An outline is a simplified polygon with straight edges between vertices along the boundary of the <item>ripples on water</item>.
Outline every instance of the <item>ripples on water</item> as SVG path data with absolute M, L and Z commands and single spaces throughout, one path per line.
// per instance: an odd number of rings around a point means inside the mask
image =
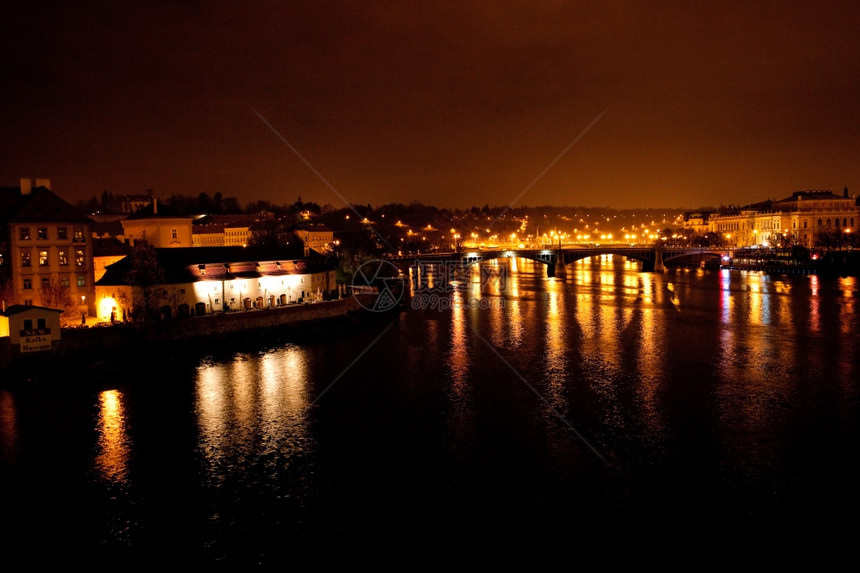
M 261 349 L 128 366 L 132 375 L 100 393 L 76 392 L 74 376 L 58 388 L 0 392 L 0 456 L 7 486 L 22 492 L 16 510 L 35 525 L 28 503 L 52 518 L 48 529 L 98 556 L 157 555 L 169 549 L 199 561 L 246 563 L 281 561 L 308 543 L 362 539 L 426 540 L 481 531 L 539 539 L 585 534 L 584 526 L 632 527 L 657 512 L 701 524 L 704 513 L 773 521 L 823 502 L 855 504 L 858 421 L 858 287 L 856 279 L 687 270 L 643 274 L 634 263 L 607 256 L 571 264 L 565 277 L 547 278 L 542 265 L 522 260 L 498 261 L 455 278 L 410 276 L 412 291 L 436 279 L 436 304 L 326 340 L 273 344 Z

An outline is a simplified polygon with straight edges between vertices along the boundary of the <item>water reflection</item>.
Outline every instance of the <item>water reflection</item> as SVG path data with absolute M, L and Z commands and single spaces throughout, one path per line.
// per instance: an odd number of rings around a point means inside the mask
M 209 478 L 218 483 L 247 463 L 278 464 L 278 455 L 282 464 L 296 454 L 306 452 L 312 445 L 308 429 L 307 410 L 311 402 L 308 391 L 306 352 L 297 347 L 289 346 L 267 352 L 258 358 L 238 357 L 231 363 L 202 365 L 197 372 L 196 397 L 196 410 L 199 433 L 199 447 L 203 457 L 210 467 Z
M 0 461 L 5 462 L 14 462 L 15 460 L 18 443 L 18 429 L 16 409 L 14 396 L 9 391 L 0 391 Z
M 133 446 L 130 439 L 123 407 L 123 394 L 116 390 L 101 392 L 99 398 L 99 410 L 97 426 L 98 436 L 98 454 L 95 460 L 95 464 L 102 478 L 116 484 L 126 484 L 129 478 L 129 471 L 128 466 Z

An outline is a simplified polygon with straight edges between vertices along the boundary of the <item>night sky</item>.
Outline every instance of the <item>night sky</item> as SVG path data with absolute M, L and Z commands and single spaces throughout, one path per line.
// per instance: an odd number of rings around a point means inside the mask
M 800 189 L 860 190 L 860 2 L 623 2 L 619 1 L 439 2 L 226 2 L 222 1 L 44 2 L 7 2 L 0 11 L 1 104 L 0 185 L 16 185 L 21 177 L 51 178 L 54 191 L 70 202 L 110 193 L 142 193 L 151 188 L 157 197 L 222 193 L 244 203 L 260 199 L 286 205 L 298 199 L 331 205 L 423 202 L 441 207 L 541 205 L 696 208 L 783 198 Z

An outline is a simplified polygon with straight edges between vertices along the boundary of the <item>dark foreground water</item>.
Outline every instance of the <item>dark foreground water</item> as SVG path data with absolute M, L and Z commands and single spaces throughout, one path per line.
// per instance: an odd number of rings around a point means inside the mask
M 727 548 L 749 543 L 761 547 L 762 536 L 806 538 L 830 530 L 854 531 L 857 511 L 860 470 L 858 279 L 689 270 L 642 274 L 634 263 L 606 256 L 571 265 L 567 278 L 547 279 L 544 266 L 519 259 L 462 275 L 413 284 L 415 310 L 303 342 L 237 343 L 232 351 L 183 348 L 168 356 L 146 353 L 121 367 L 65 372 L 54 381 L 0 391 L 0 468 L 2 472 L 3 556 L 71 563 L 278 565 L 324 563 L 336 557 L 365 560 L 408 550 L 420 561 L 466 549 L 500 558 L 511 552 L 563 556 L 569 565 L 598 546 L 623 554 L 636 539 L 655 543 L 655 551 L 673 551 L 692 538 Z

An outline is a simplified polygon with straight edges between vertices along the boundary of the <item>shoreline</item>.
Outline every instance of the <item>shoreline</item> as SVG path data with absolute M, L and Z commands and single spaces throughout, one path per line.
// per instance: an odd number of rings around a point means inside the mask
M 353 296 L 348 298 L 287 308 L 258 310 L 170 320 L 154 323 L 135 323 L 63 329 L 59 343 L 55 349 L 31 354 L 19 354 L 0 361 L 3 374 L 0 389 L 43 383 L 54 386 L 52 379 L 59 381 L 70 377 L 69 371 L 84 368 L 91 371 L 94 381 L 140 369 L 149 369 L 185 359 L 240 352 L 254 352 L 267 346 L 291 343 L 311 343 L 341 334 L 355 332 L 391 318 L 397 308 L 378 313 L 370 310 Z M 370 302 L 375 295 L 360 295 Z

